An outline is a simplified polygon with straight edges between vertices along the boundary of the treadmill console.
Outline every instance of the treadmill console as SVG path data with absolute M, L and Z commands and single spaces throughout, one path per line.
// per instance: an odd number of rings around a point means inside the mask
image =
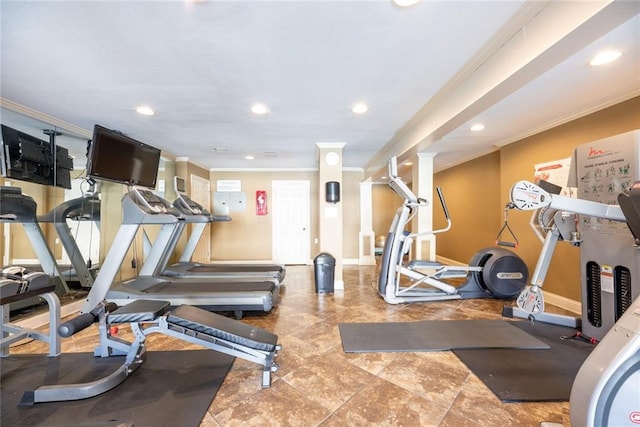
M 182 213 L 192 215 L 209 215 L 205 208 L 185 195 L 179 195 L 178 199 L 174 202 L 174 206 L 179 209 Z
M 0 186 L 0 222 L 17 222 L 32 223 L 37 221 L 36 212 L 37 208 L 36 203 L 33 198 L 27 195 L 23 194 L 20 187 L 4 186 Z
M 139 206 L 148 213 L 155 214 L 162 214 L 171 213 L 171 207 L 166 201 L 149 190 L 135 188 L 136 198 Z

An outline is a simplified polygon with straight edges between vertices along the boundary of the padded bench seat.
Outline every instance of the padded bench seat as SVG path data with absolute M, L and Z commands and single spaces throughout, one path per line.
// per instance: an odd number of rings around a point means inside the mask
M 172 325 L 202 333 L 211 336 L 236 344 L 262 351 L 271 352 L 276 351 L 278 336 L 271 333 L 263 329 L 195 307 L 187 305 L 181 305 L 169 313 L 167 317 L 167 322 Z
M 108 324 L 143 322 L 151 322 L 166 314 L 168 324 L 214 337 L 234 344 L 241 345 L 256 350 L 271 352 L 276 351 L 278 336 L 271 333 L 261 328 L 256 327 L 189 305 L 182 305 L 170 311 L 170 305 L 169 301 L 153 300 L 136 300 L 106 315 Z
M 55 283 L 51 281 L 51 277 L 45 273 L 37 272 L 33 272 L 25 275 L 22 279 L 4 278 L 0 277 L 0 304 L 5 305 L 13 302 L 51 292 L 55 291 Z
M 112 324 L 142 322 L 150 322 L 155 320 L 160 316 L 164 315 L 170 309 L 170 304 L 168 301 L 156 300 L 136 300 L 124 306 L 123 306 L 108 314 L 106 319 L 107 323 Z

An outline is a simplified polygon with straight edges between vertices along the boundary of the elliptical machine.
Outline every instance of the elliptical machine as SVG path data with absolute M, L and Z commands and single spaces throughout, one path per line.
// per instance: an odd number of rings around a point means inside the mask
M 398 209 L 390 227 L 384 246 L 378 283 L 378 292 L 388 304 L 476 298 L 490 298 L 513 299 L 526 287 L 528 276 L 527 266 L 516 254 L 506 249 L 498 247 L 483 248 L 472 257 L 469 266 L 452 266 L 430 261 L 414 260 L 405 263 L 403 257 L 409 250 L 414 238 L 423 234 L 406 234 L 404 230 L 419 208 L 430 206 L 428 201 L 415 195 L 397 174 L 397 157 L 392 157 L 389 161 L 389 186 L 405 201 Z M 430 231 L 426 234 L 436 234 L 448 231 L 451 227 L 451 221 L 444 197 L 440 188 L 436 188 L 447 223 L 444 229 Z M 467 279 L 463 285 L 457 286 L 444 281 L 452 279 Z M 410 284 L 405 284 L 408 278 Z

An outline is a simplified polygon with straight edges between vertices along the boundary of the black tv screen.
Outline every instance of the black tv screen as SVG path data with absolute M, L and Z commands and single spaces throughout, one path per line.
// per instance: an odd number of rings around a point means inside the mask
M 2 140 L 0 147 L 0 173 L 5 177 L 33 183 L 70 189 L 71 185 L 70 171 L 73 170 L 73 160 L 67 149 L 49 141 L 45 141 L 2 124 L 1 128 Z M 52 146 L 55 146 L 55 158 L 53 153 Z
M 94 128 L 93 137 L 89 149 L 87 167 L 87 176 L 97 179 L 106 180 L 124 184 L 152 188 L 156 188 L 157 175 L 159 166 L 161 151 L 158 149 L 136 140 L 121 133 L 96 124 Z

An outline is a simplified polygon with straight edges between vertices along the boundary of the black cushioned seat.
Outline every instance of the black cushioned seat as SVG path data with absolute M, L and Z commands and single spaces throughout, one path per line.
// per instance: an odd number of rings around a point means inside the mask
M 139 322 L 149 322 L 154 320 L 158 317 L 165 314 L 170 309 L 170 304 L 168 301 L 154 300 L 136 300 L 122 307 L 121 307 L 107 315 L 107 323 L 111 324 Z
M 36 272 L 30 273 L 24 276 L 23 280 L 17 279 L 4 278 L 0 277 L 0 304 L 5 305 L 17 301 L 46 293 L 55 291 L 55 283 L 51 281 L 51 277 L 44 273 Z
M 167 323 L 195 331 L 237 344 L 257 350 L 272 352 L 276 349 L 278 336 L 271 333 L 263 329 L 201 309 L 187 305 L 181 305 L 170 312 L 167 318 Z

